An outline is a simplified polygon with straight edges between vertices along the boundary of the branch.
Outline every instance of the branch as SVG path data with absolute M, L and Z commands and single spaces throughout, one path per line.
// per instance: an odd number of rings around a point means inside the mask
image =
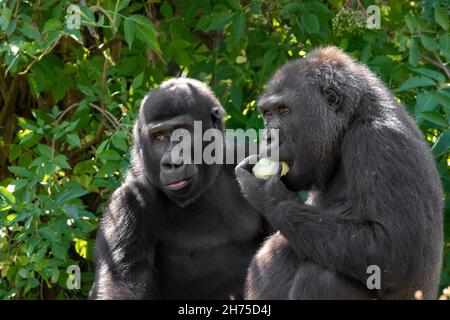
M 7 93 L 6 78 L 3 73 L 3 70 L 0 70 L 0 93 L 2 96 L 4 101 L 6 99 Z
M 422 59 L 435 66 L 442 70 L 446 75 L 449 80 L 450 78 L 450 71 L 447 67 L 442 61 L 436 53 L 434 54 L 436 59 L 436 60 L 423 54 L 420 55 Z
M 16 76 L 14 77 L 13 77 L 11 85 L 4 98 L 4 105 L 2 110 L 0 113 L 0 127 L 4 127 L 3 126 L 8 118 L 8 117 L 12 115 L 14 110 L 16 99 L 19 89 L 19 81 L 21 77 L 20 76 Z

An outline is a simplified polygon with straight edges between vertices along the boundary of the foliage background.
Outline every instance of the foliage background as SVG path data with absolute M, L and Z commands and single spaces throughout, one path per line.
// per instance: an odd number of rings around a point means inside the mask
M 446 236 L 441 288 L 450 285 L 450 211 L 449 207 L 450 177 L 449 170 L 450 72 L 448 66 L 450 58 L 449 2 L 445 0 L 403 1 L 374 1 L 382 9 L 381 29 L 353 32 L 332 29 L 332 19 L 344 5 L 344 1 L 198 0 L 131 1 L 123 0 L 81 1 L 82 20 L 80 29 L 68 29 L 65 23 L 69 1 L 38 0 L 34 1 L 0 0 L 0 299 L 75 299 L 87 297 L 93 278 L 92 249 L 100 215 L 112 191 L 119 186 L 128 164 L 132 125 L 141 99 L 147 92 L 169 77 L 184 75 L 208 82 L 228 112 L 227 126 L 231 128 L 260 128 L 263 124 L 253 104 L 274 70 L 286 61 L 302 57 L 319 45 L 335 44 L 365 63 L 383 79 L 405 105 L 426 136 L 436 160 L 445 190 L 445 219 Z M 82 290 L 67 290 L 67 266 L 77 264 L 82 270 Z M 374 2 L 362 1 L 365 8 Z

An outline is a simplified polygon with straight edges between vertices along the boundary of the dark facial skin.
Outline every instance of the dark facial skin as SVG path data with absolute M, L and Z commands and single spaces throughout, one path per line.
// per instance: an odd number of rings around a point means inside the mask
M 336 90 L 320 88 L 313 84 L 309 83 L 306 77 L 300 75 L 294 79 L 288 76 L 281 77 L 275 81 L 261 97 L 258 102 L 258 107 L 264 119 L 265 128 L 279 129 L 279 160 L 289 163 L 290 171 L 281 179 L 290 190 L 295 191 L 308 190 L 320 181 L 330 168 L 335 157 L 335 146 L 339 137 L 337 130 L 342 130 L 346 121 L 344 115 L 338 112 L 342 101 Z M 320 120 L 325 117 L 333 118 L 331 123 Z M 324 134 L 330 134 L 329 139 L 322 139 Z
M 171 154 L 173 149 L 179 142 L 170 140 L 172 132 L 177 129 L 183 129 L 188 131 L 193 137 L 194 133 L 193 125 L 194 119 L 188 115 L 183 116 L 179 116 L 169 121 L 157 122 L 150 122 L 148 125 L 149 148 L 147 153 L 151 162 L 160 164 L 159 168 L 156 167 L 154 174 L 160 177 L 160 187 L 166 194 L 170 198 L 182 204 L 186 201 L 183 199 L 187 199 L 199 192 L 199 187 L 202 181 L 198 168 L 195 164 L 175 163 Z
M 209 114 L 185 97 L 189 94 L 193 94 L 195 98 L 201 101 L 201 96 L 196 97 L 194 92 L 188 87 L 168 88 L 175 93 L 169 98 L 180 96 L 174 101 L 166 101 L 169 97 L 165 95 L 160 95 L 158 91 L 152 93 L 152 103 L 159 99 L 158 103 L 163 104 L 165 108 L 153 108 L 145 103 L 141 111 L 145 120 L 140 124 L 141 136 L 147 138 L 141 142 L 146 155 L 146 164 L 152 164 L 159 163 L 159 166 L 147 165 L 152 177 L 152 182 L 171 199 L 183 207 L 195 200 L 207 187 L 212 178 L 216 175 L 219 167 L 193 163 L 194 139 L 203 139 L 194 135 L 194 121 L 202 121 L 202 133 L 210 128 L 221 129 L 221 112 L 219 108 L 213 108 Z M 172 157 L 172 150 L 180 141 L 172 141 L 171 136 L 176 129 L 182 129 L 191 136 L 191 163 L 176 162 Z M 205 117 L 211 121 L 204 121 Z M 166 117 L 169 113 L 170 118 Z

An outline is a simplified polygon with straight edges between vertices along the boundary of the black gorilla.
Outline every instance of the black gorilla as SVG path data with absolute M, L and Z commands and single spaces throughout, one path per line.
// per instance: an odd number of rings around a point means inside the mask
M 247 278 L 246 298 L 253 299 L 414 299 L 416 290 L 421 290 L 425 299 L 432 299 L 436 297 L 440 273 L 443 241 L 442 188 L 432 155 L 422 135 L 405 110 L 375 75 L 364 66 L 357 63 L 336 47 L 316 49 L 307 58 L 287 64 L 276 73 L 258 103 L 267 128 L 280 128 L 279 158 L 289 164 L 290 172 L 282 178 L 276 175 L 265 181 L 255 178 L 249 171 L 250 163 L 248 158 L 235 169 L 242 190 L 247 198 L 279 232 L 270 237 L 253 259 Z M 381 269 L 381 288 L 369 289 L 368 283 L 376 286 L 375 273 L 367 268 L 374 265 Z M 306 205 L 295 192 L 300 190 L 311 191 Z
M 90 298 L 99 299 L 213 299 L 243 298 L 245 279 L 248 266 L 265 234 L 262 217 L 241 195 L 234 174 L 234 166 L 215 164 L 189 164 L 172 161 L 171 151 L 177 143 L 170 138 L 174 129 L 185 128 L 193 137 L 194 120 L 202 121 L 203 131 L 215 127 L 223 132 L 223 108 L 210 90 L 201 82 L 184 78 L 168 80 L 151 92 L 143 100 L 134 130 L 134 144 L 132 150 L 132 163 L 123 185 L 115 191 L 104 213 L 96 242 L 96 277 Z

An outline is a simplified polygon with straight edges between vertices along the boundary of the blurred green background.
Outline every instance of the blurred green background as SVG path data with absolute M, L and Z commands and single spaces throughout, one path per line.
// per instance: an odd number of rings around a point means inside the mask
M 142 96 L 167 78 L 184 75 L 204 81 L 210 85 L 228 112 L 226 125 L 230 128 L 261 128 L 262 122 L 254 104 L 274 70 L 287 61 L 303 57 L 317 46 L 335 44 L 369 66 L 389 87 L 404 104 L 424 133 L 434 154 L 445 190 L 445 219 L 446 236 L 440 292 L 450 285 L 450 214 L 449 203 L 450 181 L 450 73 L 449 69 L 450 49 L 449 1 L 347 1 L 347 11 L 344 1 L 199 0 L 135 1 L 126 0 L 70 1 L 38 0 L 34 1 L 0 0 L 0 299 L 81 299 L 87 296 L 93 280 L 92 252 L 96 229 L 106 201 L 121 182 L 128 164 L 132 125 Z M 372 4 L 378 5 L 381 15 L 381 29 L 368 30 L 362 10 Z M 68 265 L 78 265 L 82 272 L 81 290 L 67 289 Z M 68 10 L 70 4 L 79 4 L 81 25 L 75 29 L 66 23 L 77 23 L 77 10 Z M 449 289 L 440 294 L 441 298 L 450 297 Z

